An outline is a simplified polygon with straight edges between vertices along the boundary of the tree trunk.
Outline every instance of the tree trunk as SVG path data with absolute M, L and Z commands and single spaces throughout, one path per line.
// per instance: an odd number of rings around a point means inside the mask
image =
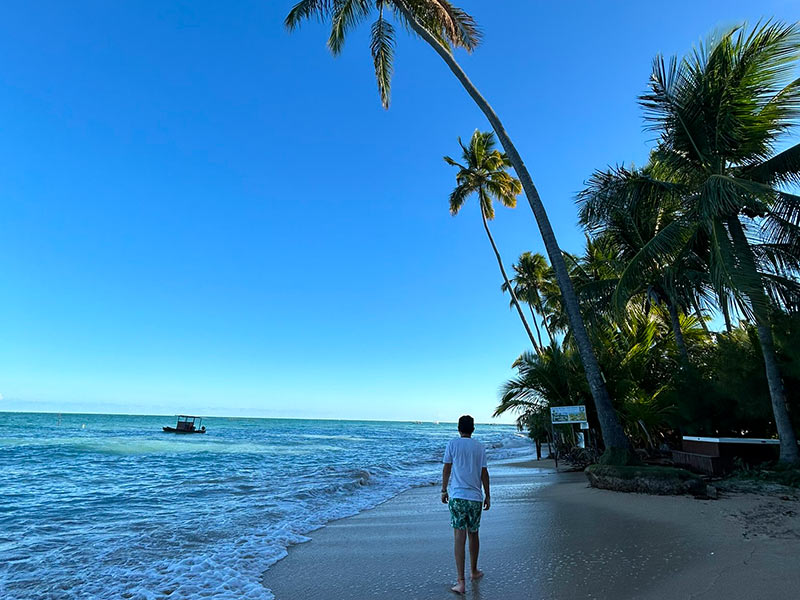
M 602 462 L 625 463 L 635 460 L 630 443 L 624 432 L 610 398 L 581 315 L 577 298 L 561 251 L 558 245 L 550 222 L 537 190 L 517 150 L 499 118 L 446 48 L 418 22 L 401 2 L 394 4 L 405 18 L 411 28 L 437 52 L 484 114 L 492 126 L 520 180 L 540 230 L 543 241 L 560 289 L 570 325 L 571 332 L 576 342 L 598 416 L 607 453 Z
M 757 329 L 765 364 L 772 407 L 780 440 L 780 461 L 789 464 L 800 464 L 800 454 L 798 450 L 797 438 L 788 413 L 783 383 L 778 365 L 771 328 L 769 324 L 758 318 Z
M 539 313 L 542 317 L 543 321 L 543 325 L 545 329 L 551 344 L 552 345 L 554 338 L 547 321 L 547 317 L 546 317 L 538 290 L 536 290 L 536 296 L 537 306 Z
M 529 308 L 533 322 L 535 327 L 539 345 L 540 349 L 543 349 L 544 347 L 542 340 L 541 333 L 537 317 L 531 304 L 528 303 Z
M 795 465 L 800 464 L 800 453 L 798 449 L 797 438 L 788 413 L 783 383 L 778 365 L 770 323 L 767 311 L 768 300 L 762 288 L 758 290 L 750 290 L 747 295 L 753 310 L 764 361 L 773 412 L 780 441 L 780 462 Z M 732 238 L 742 256 L 742 266 L 753 274 L 757 273 L 754 258 L 740 222 L 736 216 L 728 221 Z
M 679 314 L 675 305 L 671 299 L 667 299 L 666 303 L 667 305 L 671 321 L 673 332 L 683 368 L 688 368 L 690 363 L 688 353 L 680 323 Z
M 503 265 L 501 257 L 491 234 L 486 217 L 481 205 L 479 209 L 481 213 L 484 228 L 491 244 L 494 252 L 506 286 L 511 296 L 513 304 L 516 308 L 527 333 L 537 354 L 541 354 L 531 330 L 513 288 L 510 283 Z

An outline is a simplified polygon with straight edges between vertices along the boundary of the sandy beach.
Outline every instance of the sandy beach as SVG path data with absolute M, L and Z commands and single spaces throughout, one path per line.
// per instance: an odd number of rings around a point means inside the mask
M 556 473 L 550 461 L 530 462 L 492 466 L 493 509 L 484 514 L 481 531 L 481 567 L 487 575 L 480 583 L 468 586 L 466 597 L 474 600 L 581 599 L 710 599 L 793 598 L 800 587 L 800 574 L 796 567 L 800 549 L 800 502 L 796 495 L 769 496 L 729 491 L 722 493 L 719 500 L 698 500 L 688 497 L 656 497 L 589 489 L 583 473 Z M 289 555 L 266 572 L 261 582 L 281 600 L 400 598 L 404 600 L 454 598 L 448 587 L 455 578 L 452 554 L 452 536 L 446 507 L 439 502 L 438 487 L 414 488 L 372 510 L 331 523 L 311 535 L 313 541 L 290 548 Z

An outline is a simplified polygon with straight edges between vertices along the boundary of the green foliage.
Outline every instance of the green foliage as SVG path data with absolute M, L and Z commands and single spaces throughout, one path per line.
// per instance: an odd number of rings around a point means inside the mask
M 677 408 L 670 421 L 672 427 L 686 435 L 774 437 L 775 429 L 762 353 L 755 328 L 743 322 L 729 333 L 715 334 L 715 344 L 704 347 L 693 355 L 694 367 L 690 372 L 682 373 L 665 393 Z M 787 405 L 795 428 L 800 430 L 800 328 L 800 313 L 789 314 L 774 312 L 772 318 L 777 358 L 787 395 Z
M 523 191 L 520 181 L 509 174 L 507 169 L 511 166 L 507 156 L 496 149 L 496 144 L 493 132 L 482 132 L 475 130 L 468 145 L 464 145 L 460 137 L 458 142 L 461 147 L 463 164 L 458 162 L 448 156 L 443 157 L 446 163 L 459 169 L 456 176 L 457 186 L 450 195 L 450 211 L 453 216 L 457 215 L 467 198 L 474 194 L 478 194 L 482 215 L 488 220 L 492 220 L 494 216 L 493 200 L 497 200 L 505 206 L 512 208 L 516 206 L 516 198 Z
M 376 18 L 370 30 L 370 48 L 374 64 L 376 79 L 384 109 L 389 107 L 395 43 L 395 28 L 389 19 L 393 19 L 407 29 L 411 20 L 427 31 L 447 49 L 462 48 L 470 52 L 480 44 L 481 34 L 474 19 L 469 14 L 445 0 L 301 0 L 290 11 L 285 20 L 285 25 L 290 32 L 297 29 L 304 21 L 314 19 L 329 23 L 330 29 L 327 45 L 333 55 L 339 55 L 343 50 L 346 39 L 350 32 L 373 16 Z
M 587 320 L 591 325 L 589 332 L 610 393 L 627 434 L 637 447 L 655 449 L 665 442 L 678 445 L 681 435 L 701 435 L 773 437 L 775 431 L 762 355 L 755 327 L 743 321 L 729 333 L 707 334 L 696 317 L 681 315 L 681 326 L 691 359 L 691 368 L 681 369 L 667 313 L 652 305 L 648 312 L 636 303 L 629 303 L 626 313 L 621 316 L 613 312 Z M 587 404 L 591 429 L 597 429 L 596 417 L 576 349 L 568 337 L 535 353 L 523 353 L 514 364 L 518 374 L 502 386 L 496 415 L 510 411 L 519 415 L 518 422 L 523 427 L 549 428 L 547 413 L 550 406 Z M 788 405 L 796 427 L 800 428 L 800 314 L 775 311 L 772 318 L 777 355 L 787 393 Z M 624 464 L 631 460 L 628 456 L 606 456 L 603 460 Z M 585 266 L 584 258 L 577 258 L 586 273 L 595 268 Z
M 798 295 L 797 275 L 800 258 L 800 197 L 781 189 L 780 184 L 795 183 L 800 175 L 800 151 L 795 147 L 776 155 L 773 148 L 797 122 L 800 112 L 800 82 L 789 79 L 800 57 L 800 32 L 798 26 L 767 22 L 748 33 L 743 26 L 734 28 L 681 61 L 656 57 L 649 92 L 640 98 L 650 124 L 661 136 L 655 155 L 661 166 L 661 175 L 683 186 L 680 212 L 673 225 L 656 235 L 629 263 L 625 272 L 634 273 L 674 261 L 690 248 L 706 260 L 709 284 L 719 299 L 733 303 L 746 317 L 763 319 L 770 303 L 792 310 Z M 635 276 L 622 276 L 621 287 L 626 289 L 635 283 Z
M 800 300 L 800 197 L 784 187 L 800 183 L 800 144 L 778 153 L 774 152 L 800 120 L 800 80 L 791 80 L 800 58 L 800 25 L 768 22 L 752 28 L 736 27 L 710 41 L 682 60 L 655 58 L 648 92 L 640 98 L 649 126 L 660 136 L 645 168 L 617 167 L 595 172 L 579 196 L 580 219 L 589 237 L 585 255 L 571 258 L 573 279 L 607 384 L 630 438 L 639 446 L 652 447 L 686 433 L 772 437 L 781 422 L 782 459 L 793 461 L 794 437 L 782 406 L 787 403 L 795 430 L 800 424 L 800 400 L 798 343 Z M 727 317 L 740 314 L 748 321 L 722 335 L 707 332 L 703 309 L 717 308 Z M 544 302 L 553 309 L 552 323 L 563 323 L 557 297 Z M 773 351 L 765 330 L 771 327 L 777 350 Z

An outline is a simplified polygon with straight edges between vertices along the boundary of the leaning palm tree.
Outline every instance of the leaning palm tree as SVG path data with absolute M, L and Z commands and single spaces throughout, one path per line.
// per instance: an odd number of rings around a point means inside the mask
M 554 338 L 548 322 L 542 299 L 542 293 L 548 286 L 552 289 L 555 285 L 553 281 L 553 272 L 543 255 L 539 253 L 523 252 L 516 263 L 512 265 L 515 274 L 511 281 L 513 285 L 513 291 L 517 298 L 522 298 L 529 306 L 539 343 L 539 348 L 544 348 L 541 332 L 538 322 L 538 317 L 542 317 L 542 324 L 548 337 L 548 345 L 552 343 Z M 512 287 L 504 283 L 502 287 L 504 292 L 510 292 Z M 512 295 L 512 304 L 516 301 Z
M 296 29 L 303 21 L 314 18 L 330 22 L 331 28 L 327 46 L 335 56 L 341 53 L 347 33 L 371 17 L 375 17 L 371 30 L 371 49 L 378 86 L 384 108 L 389 106 L 395 42 L 395 30 L 391 17 L 423 39 L 444 61 L 489 121 L 519 178 L 536 220 L 563 299 L 572 334 L 575 338 L 598 415 L 607 451 L 603 462 L 627 462 L 633 458 L 632 450 L 617 417 L 581 316 L 578 302 L 566 265 L 544 206 L 527 168 L 500 119 L 457 62 L 453 54 L 454 48 L 462 48 L 470 52 L 480 43 L 480 32 L 473 17 L 447 0 L 301 0 L 290 11 L 284 22 L 290 31 Z
M 492 247 L 504 281 L 503 287 L 509 289 L 513 303 L 535 350 L 540 353 L 539 348 L 515 293 L 509 282 L 501 257 L 487 222 L 494 219 L 493 199 L 507 207 L 515 208 L 517 196 L 522 192 L 520 182 L 508 173 L 509 162 L 504 154 L 495 149 L 495 142 L 493 134 L 476 130 L 467 147 L 459 138 L 462 154 L 463 163 L 458 162 L 448 156 L 443 157 L 446 163 L 459 168 L 456 178 L 457 185 L 450 195 L 450 211 L 453 216 L 457 215 L 467 199 L 474 194 L 478 195 L 483 225 Z
M 787 304 L 796 291 L 800 260 L 800 196 L 787 192 L 784 185 L 800 182 L 800 143 L 776 154 L 775 148 L 800 119 L 800 81 L 791 78 L 800 58 L 800 30 L 796 24 L 766 23 L 748 32 L 737 26 L 680 61 L 656 57 L 649 92 L 640 98 L 653 129 L 660 133 L 660 143 L 656 155 L 675 181 L 683 183 L 689 191 L 683 197 L 682 216 L 663 229 L 632 259 L 621 279 L 621 289 L 631 285 L 639 271 L 651 265 L 671 261 L 688 247 L 706 246 L 710 279 L 717 296 L 756 324 L 764 360 L 775 424 L 781 441 L 781 462 L 800 464 L 796 435 L 787 412 L 785 392 L 776 356 L 769 314 L 775 305 Z

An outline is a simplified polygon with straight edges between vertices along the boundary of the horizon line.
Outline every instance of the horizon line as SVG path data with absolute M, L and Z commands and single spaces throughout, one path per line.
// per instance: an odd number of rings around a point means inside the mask
M 383 419 L 357 419 L 326 417 L 280 417 L 217 415 L 196 415 L 200 418 L 254 419 L 297 420 L 341 421 L 348 422 L 402 423 L 421 424 L 450 424 L 457 425 L 457 421 L 411 420 Z M 161 414 L 152 414 L 105 412 L 44 411 L 7 410 L 0 409 L 0 413 L 27 414 L 79 415 L 127 416 L 168 417 L 177 417 L 179 413 Z M 476 425 L 514 425 L 513 423 L 481 422 L 476 421 Z

